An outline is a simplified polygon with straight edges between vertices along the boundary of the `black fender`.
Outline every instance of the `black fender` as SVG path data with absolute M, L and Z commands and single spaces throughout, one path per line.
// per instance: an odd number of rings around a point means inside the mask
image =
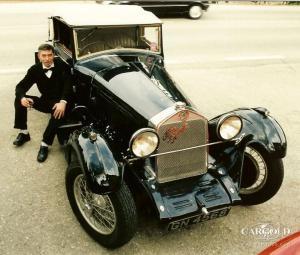
M 90 139 L 88 133 L 90 132 L 82 131 L 75 131 L 71 136 L 69 142 L 67 146 L 67 161 L 70 163 L 74 154 L 76 155 L 76 159 L 80 165 L 86 177 L 88 185 L 91 191 L 98 194 L 107 194 L 115 191 L 120 188 L 123 176 L 123 164 L 116 161 L 113 154 L 104 138 L 100 134 L 96 133 L 96 139 Z
M 241 117 L 243 122 L 243 126 L 241 132 L 242 135 L 243 133 L 246 137 L 251 135 L 252 139 L 248 141 L 248 145 L 253 145 L 260 148 L 265 150 L 271 157 L 278 158 L 282 158 L 286 156 L 287 146 L 287 142 L 285 134 L 282 128 L 279 124 L 274 118 L 270 116 L 268 110 L 264 108 L 240 108 L 221 115 L 209 121 L 210 142 L 218 141 L 219 139 L 216 132 L 219 119 L 228 114 L 235 114 Z
M 194 5 L 198 5 L 202 7 L 201 8 L 205 11 L 207 11 L 208 7 L 209 9 L 209 4 L 207 3 L 205 3 L 201 0 L 197 1 L 193 1 L 189 2 L 189 5 L 190 7 Z

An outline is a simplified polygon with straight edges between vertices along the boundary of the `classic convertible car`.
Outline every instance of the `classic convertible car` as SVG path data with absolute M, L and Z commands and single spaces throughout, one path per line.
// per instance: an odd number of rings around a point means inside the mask
M 68 198 L 75 215 L 87 233 L 105 247 L 116 248 L 128 242 L 136 232 L 138 203 L 148 208 L 164 227 L 172 230 L 227 215 L 231 207 L 237 205 L 253 205 L 265 202 L 276 194 L 280 187 L 283 179 L 283 168 L 282 159 L 286 154 L 286 138 L 281 127 L 265 108 L 240 108 L 220 115 L 210 120 L 204 116 L 176 84 L 165 69 L 162 36 L 162 23 L 157 17 L 137 6 L 107 5 L 84 5 L 66 7 L 63 12 L 57 11 L 49 20 L 49 34 L 55 48 L 57 57 L 62 59 L 70 69 L 73 77 L 74 100 L 75 104 L 68 122 L 60 128 L 58 135 L 60 143 L 65 144 L 68 167 L 66 173 L 66 187 Z
M 208 1 L 192 0 L 110 0 L 112 1 L 104 0 L 106 1 L 101 0 L 97 0 L 97 2 L 104 4 L 116 4 L 135 5 L 142 6 L 145 10 L 153 12 L 156 15 L 184 14 L 191 19 L 200 19 L 205 11 L 209 8 Z

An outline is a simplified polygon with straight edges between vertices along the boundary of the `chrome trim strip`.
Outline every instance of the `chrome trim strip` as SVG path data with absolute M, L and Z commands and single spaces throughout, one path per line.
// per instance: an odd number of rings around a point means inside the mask
M 154 126 L 156 128 L 159 124 L 160 123 L 173 115 L 180 111 L 182 111 L 182 109 L 180 109 L 176 110 L 176 101 L 175 104 L 172 106 L 171 106 L 160 112 L 151 118 L 149 121 L 150 126 Z M 200 115 L 196 110 L 191 107 L 187 106 L 186 105 L 185 109 L 194 112 L 199 115 Z
M 183 149 L 177 150 L 166 152 L 154 154 L 150 155 L 149 157 L 159 156 L 173 153 L 184 151 L 190 150 L 203 147 L 207 147 L 213 145 L 224 143 L 227 141 L 217 141 L 219 142 L 215 142 L 207 144 L 195 146 Z M 233 139 L 229 141 L 234 141 L 238 139 Z
M 82 122 L 77 122 L 79 123 L 71 124 L 66 124 L 59 127 L 59 129 L 73 127 L 82 126 L 83 125 Z
M 170 116 L 172 116 L 172 115 L 177 113 L 176 108 L 175 110 L 175 105 L 172 106 L 162 111 L 157 114 L 150 119 L 149 122 L 150 123 L 154 125 L 154 127 L 157 127 L 160 122 L 164 120 Z
M 197 148 L 206 147 L 218 144 L 234 141 L 236 141 L 237 144 L 234 145 L 236 145 L 244 138 L 244 134 L 242 134 L 242 136 L 237 138 L 231 139 L 233 140 L 221 141 L 215 142 L 202 145 L 192 147 L 179 150 L 176 150 L 168 152 L 153 154 L 147 157 L 151 157 L 163 155 L 174 153 L 178 152 L 183 151 L 191 150 Z M 129 162 L 135 161 L 140 159 L 142 158 L 130 158 L 132 159 L 128 159 L 128 163 Z
M 50 39 L 51 35 L 51 26 L 53 30 L 53 22 L 52 17 L 48 17 L 48 42 L 52 42 L 54 39 L 55 38 Z
M 112 49 L 100 51 L 88 54 L 86 54 L 77 58 L 79 60 L 83 60 L 88 59 L 95 56 L 100 56 L 110 54 L 118 54 L 118 52 L 131 52 L 135 53 L 137 52 L 146 53 L 150 55 L 156 55 L 161 56 L 161 52 L 156 52 L 148 50 L 143 49 L 131 48 L 126 48 L 118 49 L 114 48 L 116 49 Z
M 158 5 L 160 4 L 154 5 L 141 4 L 140 6 L 145 7 L 150 7 L 148 8 L 153 7 L 159 7 L 166 8 L 171 7 L 175 7 L 190 6 L 187 4 L 164 4 Z
M 75 50 L 74 48 L 75 52 L 75 56 L 78 61 L 81 57 L 79 57 L 78 41 L 77 32 L 76 33 L 75 29 L 73 29 L 73 36 L 74 44 Z

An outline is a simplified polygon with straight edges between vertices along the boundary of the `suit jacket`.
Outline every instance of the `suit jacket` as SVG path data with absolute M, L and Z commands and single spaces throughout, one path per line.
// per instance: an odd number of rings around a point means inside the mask
M 43 68 L 42 63 L 36 64 L 29 68 L 28 72 L 22 80 L 17 84 L 15 92 L 16 92 L 16 98 L 20 99 L 25 96 L 26 92 L 35 84 L 36 84 L 41 94 L 41 98 L 48 100 L 64 100 L 69 101 L 71 97 L 72 91 L 71 83 L 70 70 L 66 66 L 66 64 L 62 62 L 63 61 L 55 57 L 54 62 L 54 69 L 52 70 L 52 74 L 49 79 L 44 72 Z

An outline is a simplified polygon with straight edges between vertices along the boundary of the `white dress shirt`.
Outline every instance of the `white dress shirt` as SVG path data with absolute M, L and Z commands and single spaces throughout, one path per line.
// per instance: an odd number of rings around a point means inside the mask
M 52 72 L 52 70 L 48 70 L 50 71 L 45 72 L 45 75 L 49 78 L 51 78 Z M 49 69 L 54 67 L 54 63 L 51 63 L 53 64 L 49 67 L 45 67 L 43 64 L 43 69 Z
M 52 75 L 52 70 L 50 70 L 50 68 L 53 68 L 54 67 L 54 63 L 51 63 L 53 64 L 49 67 L 47 67 L 43 65 L 42 64 L 44 70 L 45 69 L 49 69 L 47 72 L 45 72 L 45 75 L 50 79 Z M 68 102 L 65 100 L 60 100 L 60 102 L 62 102 L 66 104 Z

